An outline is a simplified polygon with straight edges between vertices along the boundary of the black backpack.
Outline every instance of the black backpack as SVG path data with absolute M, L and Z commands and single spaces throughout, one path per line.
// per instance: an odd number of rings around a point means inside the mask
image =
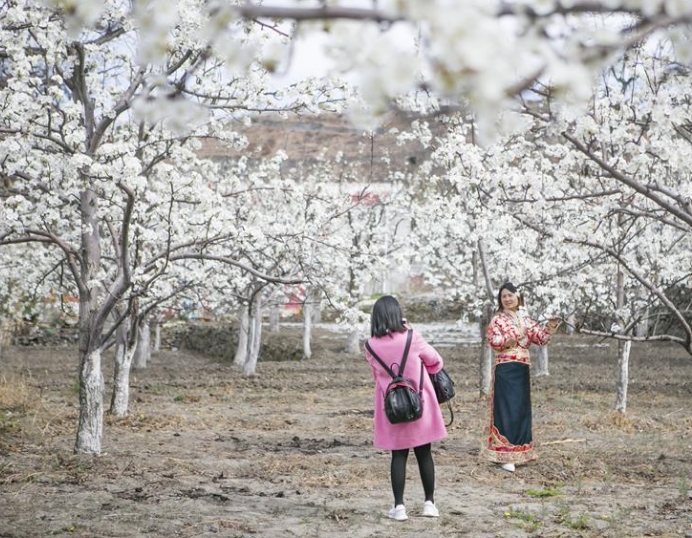
M 412 330 L 408 329 L 407 339 L 402 359 L 396 376 L 391 368 L 384 363 L 372 349 L 366 340 L 365 346 L 368 351 L 380 364 L 392 378 L 385 392 L 384 399 L 384 407 L 387 418 L 393 424 L 415 421 L 422 416 L 423 409 L 421 396 L 423 377 L 423 366 L 421 362 L 421 373 L 417 391 L 412 381 L 402 376 L 408 356 L 412 338 Z

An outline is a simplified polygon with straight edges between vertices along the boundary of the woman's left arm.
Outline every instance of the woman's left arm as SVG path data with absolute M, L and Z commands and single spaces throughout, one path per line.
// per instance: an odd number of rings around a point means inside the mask
M 547 345 L 550 341 L 554 332 L 559 324 L 559 321 L 556 325 L 555 320 L 551 320 L 544 329 L 539 323 L 532 319 L 527 317 L 525 320 L 526 326 L 526 335 L 531 343 L 542 346 Z

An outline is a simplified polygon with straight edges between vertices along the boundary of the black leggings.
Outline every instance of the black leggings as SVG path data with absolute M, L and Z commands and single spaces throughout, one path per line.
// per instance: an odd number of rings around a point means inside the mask
M 425 500 L 434 502 L 435 469 L 431 449 L 431 443 L 413 448 L 417 460 L 425 496 Z M 391 480 L 395 506 L 404 504 L 404 494 L 406 475 L 406 466 L 409 453 L 409 449 L 392 450 L 391 471 Z

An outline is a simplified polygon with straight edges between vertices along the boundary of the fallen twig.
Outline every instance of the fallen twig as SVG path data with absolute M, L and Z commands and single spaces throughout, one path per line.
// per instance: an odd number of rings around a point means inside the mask
M 544 442 L 539 445 L 542 446 L 557 444 L 573 443 L 582 442 L 586 442 L 585 438 L 576 439 L 572 439 L 568 438 L 568 439 L 559 440 Z

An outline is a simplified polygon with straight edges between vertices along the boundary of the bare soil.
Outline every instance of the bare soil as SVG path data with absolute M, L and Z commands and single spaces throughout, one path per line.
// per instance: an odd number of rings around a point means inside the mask
M 370 371 L 362 357 L 342 353 L 338 334 L 318 333 L 315 356 L 309 361 L 260 362 L 257 375 L 246 379 L 234 365 L 197 354 L 170 350 L 155 354 L 149 367 L 132 373 L 131 414 L 121 420 L 107 415 L 102 456 L 73 455 L 78 399 L 76 390 L 77 352 L 74 348 L 5 347 L 0 372 L 0 537 L 25 538 L 54 535 L 89 537 L 401 537 L 428 536 L 513 537 L 595 537 L 692 536 L 692 358 L 673 345 L 634 345 L 630 369 L 629 409 L 625 415 L 615 413 L 616 344 L 560 334 L 551 346 L 550 376 L 533 379 L 534 438 L 540 458 L 510 474 L 478 457 L 487 411 L 486 403 L 477 398 L 477 348 L 468 345 L 441 349 L 458 389 L 454 404 L 456 416 L 447 439 L 433 446 L 437 475 L 436 501 L 442 515 L 437 519 L 421 518 L 422 491 L 413 454 L 409 460 L 406 501 L 410 519 L 404 523 L 390 520 L 389 454 L 371 446 L 372 384 Z M 104 360 L 107 377 L 111 361 Z

